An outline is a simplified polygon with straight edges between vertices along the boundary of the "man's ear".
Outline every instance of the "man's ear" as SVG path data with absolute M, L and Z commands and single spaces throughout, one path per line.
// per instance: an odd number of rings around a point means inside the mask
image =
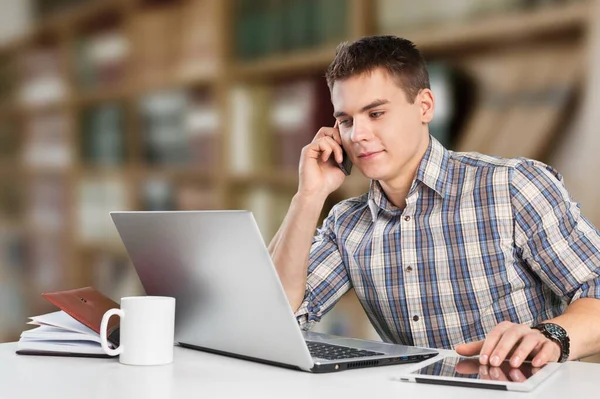
M 432 120 L 434 115 L 435 101 L 433 93 L 430 89 L 422 89 L 417 97 L 417 101 L 419 101 L 420 108 L 421 114 L 421 119 L 422 123 L 428 123 Z

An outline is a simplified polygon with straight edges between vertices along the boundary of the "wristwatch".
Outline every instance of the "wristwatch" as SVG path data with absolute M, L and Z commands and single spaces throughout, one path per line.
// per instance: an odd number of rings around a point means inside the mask
M 567 361 L 570 353 L 570 339 L 565 329 L 558 325 L 553 323 L 542 323 L 532 327 L 532 328 L 540 331 L 545 337 L 558 344 L 561 350 L 561 355 L 558 361 L 560 363 Z

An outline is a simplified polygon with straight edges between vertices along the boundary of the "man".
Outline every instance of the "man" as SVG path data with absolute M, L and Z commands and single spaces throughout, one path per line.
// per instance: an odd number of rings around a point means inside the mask
M 268 247 L 289 300 L 301 326 L 306 329 L 319 320 L 352 286 L 377 332 L 386 341 L 418 346 L 453 348 L 461 355 L 480 355 L 480 363 L 497 366 L 507 358 L 515 368 L 529 357 L 537 367 L 549 362 L 578 358 L 600 352 L 600 234 L 579 212 L 579 206 L 571 200 L 558 173 L 542 163 L 525 159 L 499 159 L 475 153 L 453 153 L 429 135 L 428 124 L 433 118 L 435 103 L 423 57 L 410 41 L 390 36 L 378 36 L 340 45 L 326 75 L 334 108 L 335 127 L 322 127 L 301 155 L 298 190 L 281 227 Z M 336 163 L 342 161 L 342 147 L 358 170 L 372 180 L 369 193 L 336 204 L 313 238 L 317 222 L 327 196 L 342 184 L 345 176 Z

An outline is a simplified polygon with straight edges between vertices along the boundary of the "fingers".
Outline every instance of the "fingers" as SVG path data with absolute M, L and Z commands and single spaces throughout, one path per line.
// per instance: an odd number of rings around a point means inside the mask
M 532 334 L 540 335 L 539 332 L 533 330 L 526 325 L 514 324 L 511 325 L 503 331 L 501 336 L 497 341 L 490 354 L 486 352 L 489 357 L 489 364 L 493 366 L 500 366 L 503 361 L 507 358 L 509 354 L 517 345 L 521 340 L 523 338 L 529 334 L 534 335 Z M 522 353 L 521 355 L 514 355 L 513 358 L 520 362 L 523 357 Z M 484 343 L 484 351 L 488 349 Z M 529 353 L 528 351 L 524 356 L 526 357 Z M 536 340 L 540 340 L 538 336 Z M 529 341 L 527 345 L 531 345 Z M 530 347 L 535 347 L 535 344 Z
M 318 131 L 313 140 L 313 142 L 315 142 L 320 139 L 324 137 L 331 137 L 337 144 L 341 146 L 342 144 L 341 136 L 338 127 L 338 122 L 336 121 L 334 126 L 333 128 L 329 127 L 323 127 Z
M 481 351 L 484 341 L 478 341 L 469 343 L 465 344 L 462 344 L 458 345 L 455 349 L 458 354 L 462 356 L 471 356 L 478 355 Z
M 531 353 L 535 353 L 539 352 L 538 347 L 541 347 L 540 339 L 543 337 L 539 331 L 530 329 L 531 332 L 527 334 L 522 338 L 520 343 L 513 352 L 510 361 L 511 366 L 516 368 L 520 366 L 523 362 L 525 360 L 529 357 Z
M 546 364 L 550 361 L 557 361 L 560 357 L 560 348 L 558 344 L 549 340 L 546 340 L 542 347 L 532 361 L 533 366 L 538 368 Z
M 323 162 L 327 162 L 330 158 L 333 153 L 335 160 L 339 163 L 341 163 L 343 159 L 341 146 L 330 136 L 324 136 L 312 142 L 308 147 L 310 157 L 317 159 Z
M 560 349 L 559 345 L 549 340 L 537 330 L 531 328 L 527 326 L 508 322 L 502 322 L 489 333 L 482 347 L 479 359 L 481 364 L 487 364 L 497 367 L 501 365 L 504 360 L 510 357 L 510 367 L 517 368 L 529 357 L 534 355 L 533 364 L 536 367 L 540 367 L 550 361 L 557 361 L 560 357 Z
M 501 322 L 489 333 L 484 342 L 480 354 L 480 364 L 488 364 L 491 356 L 492 352 L 504 334 L 504 332 L 511 328 L 511 327 L 516 324 L 508 322 Z M 498 364 L 492 364 L 494 365 L 498 365 L 502 362 L 499 359 Z

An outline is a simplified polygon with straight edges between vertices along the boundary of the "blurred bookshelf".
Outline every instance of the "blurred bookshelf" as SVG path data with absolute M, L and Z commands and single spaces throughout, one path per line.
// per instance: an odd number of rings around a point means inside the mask
M 113 210 L 252 209 L 267 244 L 274 235 L 297 188 L 299 153 L 321 126 L 333 125 L 332 108 L 323 76 L 339 42 L 371 34 L 397 34 L 415 42 L 430 63 L 432 86 L 438 102 L 432 133 L 450 148 L 547 160 L 558 137 L 572 119 L 588 72 L 582 61 L 589 52 L 588 34 L 596 1 L 483 0 L 476 2 L 463 1 L 353 0 L 32 0 L 37 14 L 28 34 L 0 48 L 0 221 L 0 298 L 13 305 L 0 316 L 0 341 L 17 339 L 28 316 L 51 310 L 40 297 L 39 292 L 93 285 L 115 299 L 144 292 L 107 213 Z M 320 330 L 378 339 L 352 292 L 320 324 Z M 330 199 L 323 216 L 336 201 L 368 191 L 368 181 L 356 171 Z M 514 132 L 529 130 L 530 144 L 515 151 Z M 542 122 L 534 123 L 525 114 L 532 113 Z

